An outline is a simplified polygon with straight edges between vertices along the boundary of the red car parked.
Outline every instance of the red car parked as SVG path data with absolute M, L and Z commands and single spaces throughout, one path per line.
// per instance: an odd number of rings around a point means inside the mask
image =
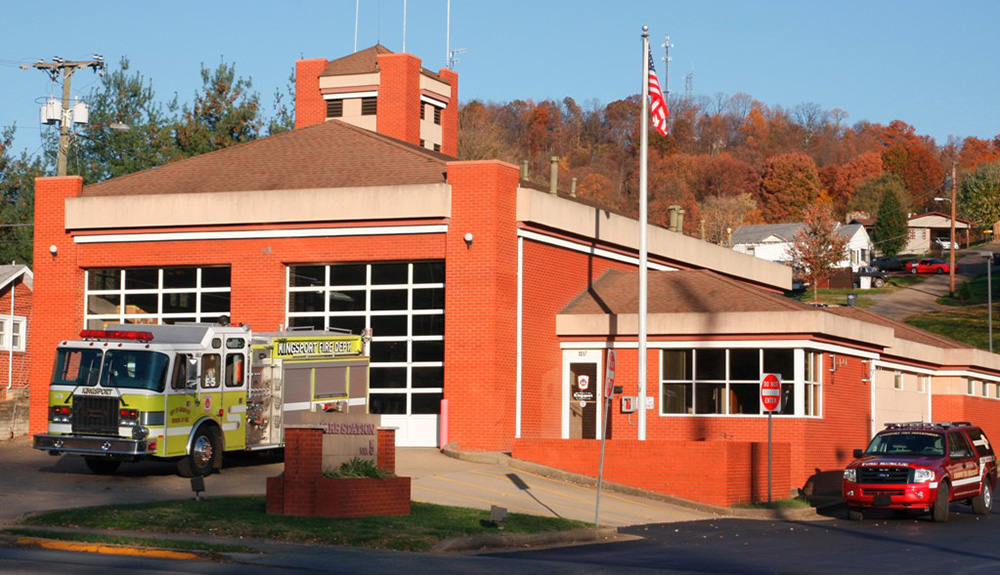
M 914 262 L 908 262 L 906 265 L 906 271 L 913 274 L 922 273 L 934 273 L 938 274 L 950 272 L 950 264 L 940 259 L 924 259 Z M 957 263 L 955 267 L 956 273 L 958 269 Z
M 968 502 L 977 515 L 989 515 L 993 502 L 993 491 L 996 486 L 997 468 L 994 451 L 982 429 L 967 422 L 916 422 L 890 424 L 873 438 L 867 449 L 854 451 L 855 460 L 844 470 L 843 491 L 848 507 L 848 519 L 861 520 L 865 509 L 908 509 L 930 511 L 934 522 L 947 522 L 951 502 Z

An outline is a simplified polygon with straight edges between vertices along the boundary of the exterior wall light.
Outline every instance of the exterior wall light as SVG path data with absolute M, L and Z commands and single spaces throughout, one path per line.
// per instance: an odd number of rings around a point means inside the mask
M 471 246 L 473 242 L 473 234 L 470 232 L 466 232 L 463 238 L 467 246 L 467 248 L 471 247 Z
M 58 251 L 58 250 L 57 246 L 53 244 L 54 245 L 50 245 L 49 250 L 52 255 L 52 256 L 56 256 Z

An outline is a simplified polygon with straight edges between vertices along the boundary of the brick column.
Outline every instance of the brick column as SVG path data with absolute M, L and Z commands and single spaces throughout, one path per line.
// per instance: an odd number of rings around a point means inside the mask
M 449 402 L 449 439 L 464 449 L 491 451 L 511 449 L 514 434 L 516 359 L 517 248 L 516 223 L 516 200 L 519 174 L 516 166 L 498 161 L 470 161 L 447 163 L 447 178 L 452 190 L 452 216 L 447 234 L 445 357 L 449 359 L 445 375 L 444 395 Z M 464 239 L 466 233 L 472 234 L 472 243 L 467 245 Z
M 442 142 L 441 147 L 441 152 L 451 156 L 458 157 L 458 75 L 455 71 L 445 68 L 440 68 L 439 75 L 451 85 L 451 94 L 449 104 L 441 113 Z
M 377 132 L 418 146 L 420 139 L 420 86 L 421 60 L 410 54 L 382 54 L 377 57 L 380 74 L 377 102 Z
M 30 383 L 29 433 L 41 433 L 47 431 L 48 392 L 56 346 L 63 339 L 77 337 L 83 325 L 83 309 L 84 273 L 77 265 L 77 247 L 66 230 L 65 209 L 67 200 L 78 197 L 82 190 L 82 178 L 78 176 L 36 178 L 35 186 L 35 203 L 33 256 L 34 292 L 32 297 L 33 317 L 28 330 L 27 350 L 31 358 Z
M 395 433 L 397 428 L 384 428 L 380 427 L 377 431 L 377 467 L 383 471 L 395 474 Z
M 319 86 L 319 75 L 327 66 L 329 62 L 325 59 L 306 59 L 296 61 L 295 86 L 295 130 L 322 123 L 326 118 L 326 103 L 322 96 Z
M 285 430 L 285 474 L 283 480 L 283 512 L 290 515 L 311 516 L 315 514 L 315 483 L 322 475 L 322 445 L 323 433 L 322 429 L 291 428 Z

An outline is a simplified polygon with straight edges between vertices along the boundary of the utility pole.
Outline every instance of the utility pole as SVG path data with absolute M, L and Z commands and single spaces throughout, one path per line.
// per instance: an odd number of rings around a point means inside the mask
M 65 176 L 67 171 L 67 156 L 70 138 L 70 109 L 71 77 L 77 69 L 89 67 L 96 72 L 103 74 L 105 65 L 103 56 L 95 55 L 91 61 L 66 61 L 58 57 L 54 57 L 51 62 L 39 61 L 32 66 L 48 74 L 54 82 L 62 81 L 62 93 L 59 146 L 57 157 L 57 176 Z
M 950 265 L 949 269 L 950 281 L 950 292 L 953 297 L 955 293 L 955 269 L 956 263 L 955 259 L 956 225 L 955 221 L 956 217 L 957 185 L 956 165 L 953 161 L 952 171 L 951 210 L 950 235 Z

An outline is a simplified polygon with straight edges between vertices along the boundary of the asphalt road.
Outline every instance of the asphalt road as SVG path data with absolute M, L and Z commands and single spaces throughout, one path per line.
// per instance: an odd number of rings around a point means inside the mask
M 654 568 L 670 573 L 681 572 L 743 575 L 788 574 L 828 575 L 871 573 L 883 575 L 994 573 L 1000 568 L 1000 548 L 994 543 L 1000 536 L 1000 516 L 989 518 L 978 517 L 965 505 L 953 504 L 950 522 L 942 524 L 934 523 L 925 516 L 897 516 L 885 511 L 860 523 L 839 519 L 807 522 L 761 521 L 732 519 L 626 527 L 623 532 L 643 536 L 642 540 L 559 549 L 520 552 L 502 555 L 511 558 L 580 565 L 581 572 L 615 566 L 624 574 Z

